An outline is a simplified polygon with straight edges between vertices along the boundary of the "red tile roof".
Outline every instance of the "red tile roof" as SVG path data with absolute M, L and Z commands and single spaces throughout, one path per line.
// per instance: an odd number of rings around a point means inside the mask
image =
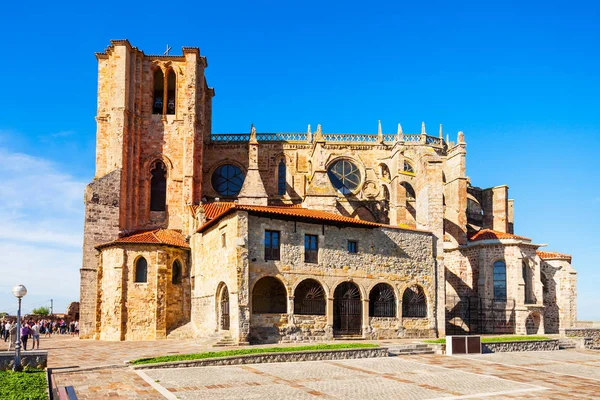
M 202 232 L 215 223 L 221 217 L 235 210 L 240 211 L 245 211 L 257 214 L 296 218 L 312 220 L 334 224 L 352 225 L 366 227 L 381 227 L 386 226 L 394 228 L 400 228 L 413 230 L 417 230 L 407 226 L 390 226 L 344 216 L 323 211 L 303 208 L 296 206 L 258 206 L 233 203 L 222 203 L 215 202 L 203 204 L 204 211 L 206 216 L 209 221 L 199 228 L 198 232 Z
M 188 249 L 190 248 L 188 243 L 186 242 L 185 237 L 180 230 L 166 229 L 154 229 L 146 231 L 134 233 L 126 236 L 121 237 L 113 241 L 97 246 L 98 249 L 114 245 L 134 243 L 137 244 L 157 244 L 166 245 Z
M 504 239 L 516 239 L 520 240 L 531 241 L 531 239 L 525 237 L 503 232 L 493 230 L 489 229 L 483 229 L 471 235 L 469 238 L 470 241 L 493 240 Z
M 570 264 L 572 259 L 571 255 L 554 252 L 542 251 L 538 250 L 536 253 L 541 259 L 548 260 L 557 259 L 568 260 Z

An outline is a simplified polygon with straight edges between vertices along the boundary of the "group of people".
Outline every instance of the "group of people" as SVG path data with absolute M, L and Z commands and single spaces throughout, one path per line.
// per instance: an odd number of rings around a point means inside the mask
M 32 341 L 32 346 L 31 350 L 39 349 L 39 343 L 40 335 L 44 335 L 49 338 L 52 334 L 69 334 L 72 336 L 79 336 L 79 325 L 78 321 L 72 321 L 68 323 L 64 320 L 55 321 L 42 319 L 38 321 L 31 319 L 27 321 L 23 320 L 21 324 L 20 338 L 23 350 L 28 350 L 27 345 L 30 338 Z M 3 319 L 0 323 L 0 337 L 9 342 L 8 347 L 9 352 L 15 345 L 17 337 L 17 320 Z

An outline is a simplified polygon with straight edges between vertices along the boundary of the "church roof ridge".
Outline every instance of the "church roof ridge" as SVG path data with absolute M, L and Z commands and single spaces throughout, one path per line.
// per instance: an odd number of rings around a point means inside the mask
M 471 235 L 469 238 L 470 241 L 476 241 L 500 239 L 516 239 L 520 240 L 531 241 L 531 239 L 526 237 L 517 235 L 510 233 L 498 231 L 486 228 L 479 231 Z
M 543 251 L 539 250 L 535 252 L 541 259 L 545 260 L 560 259 L 564 260 L 568 260 L 570 264 L 572 257 L 572 256 L 568 254 L 561 253 L 548 251 Z

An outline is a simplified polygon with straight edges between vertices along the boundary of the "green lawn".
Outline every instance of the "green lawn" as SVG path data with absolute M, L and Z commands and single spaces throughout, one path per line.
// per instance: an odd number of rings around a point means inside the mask
M 509 336 L 486 337 L 482 337 L 481 340 L 482 343 L 504 342 L 515 341 L 519 341 L 542 340 L 550 340 L 551 338 L 544 336 L 529 336 L 507 335 Z M 424 340 L 425 343 L 438 344 L 446 344 L 446 338 L 439 338 L 441 339 L 429 340 Z
M 375 348 L 380 346 L 375 344 L 359 343 L 351 344 L 325 344 L 301 346 L 287 347 L 255 348 L 230 350 L 215 352 L 210 352 L 191 354 L 173 355 L 138 359 L 131 362 L 133 365 L 178 361 L 196 360 L 221 357 L 246 355 L 253 354 L 278 353 L 285 352 L 299 352 L 313 350 L 330 350 L 345 349 L 368 348 Z
M 5 400 L 47 400 L 47 384 L 45 371 L 41 370 L 34 370 L 25 372 L 0 371 L 0 399 Z

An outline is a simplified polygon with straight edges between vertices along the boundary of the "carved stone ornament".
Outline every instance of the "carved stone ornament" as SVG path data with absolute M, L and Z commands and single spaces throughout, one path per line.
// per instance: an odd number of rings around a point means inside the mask
M 368 198 L 376 198 L 379 193 L 379 189 L 377 184 L 373 181 L 368 181 L 364 183 L 363 191 L 363 195 Z

